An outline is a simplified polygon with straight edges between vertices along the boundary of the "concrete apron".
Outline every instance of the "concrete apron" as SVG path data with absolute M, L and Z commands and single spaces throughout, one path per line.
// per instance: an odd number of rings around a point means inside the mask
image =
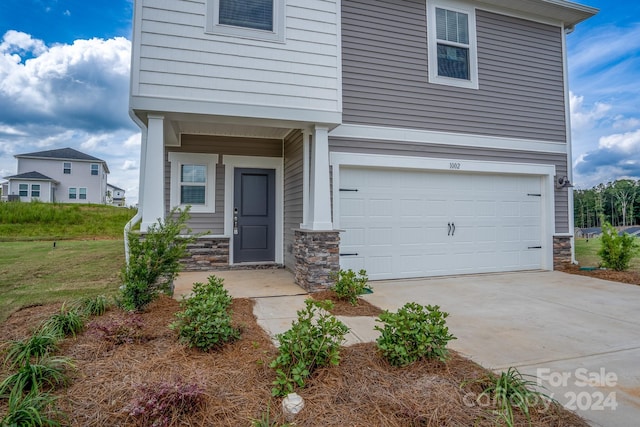
M 451 347 L 485 367 L 500 372 L 512 366 L 547 388 L 545 392 L 595 425 L 608 426 L 636 426 L 640 417 L 640 287 L 556 272 L 526 272 L 412 280 L 400 280 L 373 282 L 374 293 L 363 297 L 378 307 L 395 311 L 408 301 L 439 306 L 451 316 L 446 320 L 450 330 L 458 339 L 449 343 Z
M 407 302 L 436 305 L 451 315 L 446 319 L 450 330 L 458 339 L 450 342 L 450 347 L 486 367 L 499 372 L 513 366 L 545 387 L 547 393 L 597 426 L 636 426 L 640 412 L 640 286 L 627 285 L 557 272 L 526 272 L 425 279 L 411 279 L 371 282 L 374 292 L 362 297 L 382 309 L 395 311 Z M 308 295 L 293 283 L 293 277 L 287 270 L 237 270 L 209 272 L 182 273 L 176 281 L 176 295 L 189 293 L 193 281 L 206 281 L 210 273 L 225 278 L 225 286 L 233 297 L 255 298 L 254 312 L 259 323 L 272 337 L 288 329 Z M 378 335 L 373 328 L 376 322 L 372 317 L 337 317 L 351 329 L 345 345 L 375 341 Z

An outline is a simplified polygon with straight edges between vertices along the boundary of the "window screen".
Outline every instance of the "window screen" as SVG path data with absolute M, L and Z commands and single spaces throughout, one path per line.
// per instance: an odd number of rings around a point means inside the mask
M 273 0 L 219 0 L 219 24 L 250 28 L 269 31 L 273 31 Z
M 69 199 L 76 199 L 77 197 L 77 195 L 76 188 L 72 187 L 70 187 L 69 190 Z
M 85 188 L 79 188 L 79 199 L 84 200 L 88 199 L 87 198 L 87 189 Z
M 22 197 L 27 197 L 28 195 L 28 184 L 19 184 L 19 196 Z
M 32 184 L 31 187 L 31 197 L 40 197 L 40 185 L 38 184 Z
M 71 163 L 69 162 L 64 162 L 63 165 L 63 173 L 66 174 L 71 174 Z
M 99 172 L 99 165 L 97 164 L 91 164 L 91 175 L 95 175 L 97 176 Z

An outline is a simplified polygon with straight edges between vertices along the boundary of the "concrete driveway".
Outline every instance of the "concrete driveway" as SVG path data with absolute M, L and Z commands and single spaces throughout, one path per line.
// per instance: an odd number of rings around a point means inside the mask
M 609 426 L 639 426 L 640 414 L 640 286 L 622 284 L 557 272 L 525 272 L 428 279 L 402 280 L 372 282 L 374 293 L 363 297 L 376 306 L 394 311 L 409 301 L 439 306 L 451 315 L 448 319 L 449 330 L 459 339 L 451 342 L 449 346 L 489 369 L 500 371 L 514 365 L 523 373 L 534 375 L 553 397 L 588 420 L 594 425 Z

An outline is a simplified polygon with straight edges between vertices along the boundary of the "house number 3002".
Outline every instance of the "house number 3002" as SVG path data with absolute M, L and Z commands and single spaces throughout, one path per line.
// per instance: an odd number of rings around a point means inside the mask
M 460 170 L 461 167 L 461 163 L 457 162 L 451 162 L 450 165 L 450 169 L 459 170 Z

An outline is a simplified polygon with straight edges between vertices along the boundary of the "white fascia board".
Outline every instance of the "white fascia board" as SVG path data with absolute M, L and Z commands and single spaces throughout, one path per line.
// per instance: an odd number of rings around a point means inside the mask
M 224 213 L 224 236 L 229 238 L 229 264 L 234 265 L 233 254 L 233 215 L 234 193 L 234 170 L 236 167 L 249 168 L 275 169 L 275 173 L 276 197 L 275 201 L 276 213 L 275 248 L 275 262 L 281 265 L 284 261 L 284 244 L 283 240 L 284 220 L 284 158 L 228 155 L 222 155 L 222 162 L 225 166 Z
M 291 122 L 310 124 L 326 124 L 330 129 L 342 123 L 342 111 L 334 111 L 259 105 L 253 105 L 195 100 L 188 100 L 142 96 L 131 96 L 130 108 L 134 110 L 157 111 L 171 113 L 171 112 L 193 114 L 238 117 L 256 119 L 281 120 Z
M 510 150 L 566 154 L 568 144 L 545 141 L 476 135 L 451 133 L 389 127 L 345 124 L 339 126 L 330 132 L 329 137 L 377 140 L 411 142 L 481 148 L 486 148 Z

